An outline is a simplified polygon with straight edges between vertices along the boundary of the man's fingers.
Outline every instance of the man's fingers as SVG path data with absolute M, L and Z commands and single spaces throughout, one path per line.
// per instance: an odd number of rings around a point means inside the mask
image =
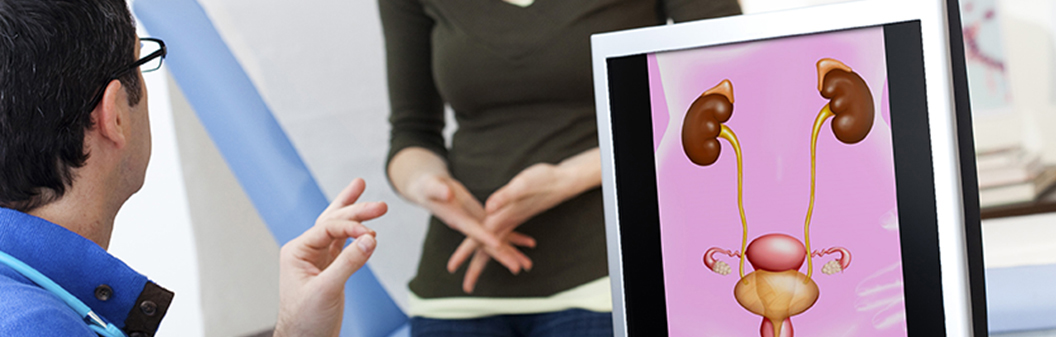
M 469 238 L 466 238 L 455 251 L 449 259 L 447 266 L 448 273 L 454 273 L 458 268 L 461 265 L 476 251 L 479 246 L 476 241 Z
M 362 267 L 373 253 L 376 246 L 376 241 L 373 235 L 360 235 L 352 244 L 345 248 L 331 264 L 324 270 L 318 276 L 322 284 L 332 287 L 343 287 L 351 275 Z
M 354 178 L 330 204 L 323 213 L 324 214 L 334 209 L 337 209 L 354 203 L 362 194 L 365 189 L 366 185 L 364 180 L 360 178 Z
M 467 293 L 472 293 L 475 287 L 476 283 L 489 260 L 489 256 L 481 251 L 477 250 L 471 261 L 464 277 L 463 290 Z
M 323 224 L 323 228 L 329 238 L 343 241 L 349 238 L 358 238 L 363 235 L 368 234 L 376 237 L 376 232 L 368 227 L 357 221 L 342 220 L 335 220 L 333 221 L 328 221 Z
M 345 206 L 339 209 L 333 211 L 329 214 L 329 218 L 362 222 L 374 219 L 386 213 L 388 209 L 386 203 L 382 202 L 364 202 L 362 203 L 357 203 Z
M 316 266 L 321 270 L 334 261 L 338 257 L 342 250 L 345 242 L 345 240 L 335 240 L 330 244 L 330 249 L 327 256 L 326 255 L 325 264 Z
M 300 244 L 312 249 L 319 250 L 328 249 L 332 242 L 336 240 L 342 242 L 349 238 L 357 238 L 365 234 L 376 235 L 375 231 L 356 221 L 338 220 L 331 220 L 322 222 L 311 228 L 295 240 L 300 240 Z

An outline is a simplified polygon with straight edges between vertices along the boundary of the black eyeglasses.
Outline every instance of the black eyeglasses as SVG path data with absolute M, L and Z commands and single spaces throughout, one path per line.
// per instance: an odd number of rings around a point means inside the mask
M 130 71 L 138 67 L 144 73 L 153 71 L 160 68 L 164 58 L 167 54 L 166 46 L 162 40 L 155 38 L 140 38 L 140 55 L 147 54 L 146 56 L 142 56 L 140 59 L 121 68 L 111 76 L 111 80 L 116 79 L 126 74 Z
M 162 40 L 155 38 L 140 38 L 140 55 L 147 54 L 139 59 L 119 68 L 111 74 L 97 91 L 93 98 L 85 109 L 93 109 L 98 105 L 102 98 L 106 87 L 110 82 L 119 78 L 138 68 L 143 73 L 154 71 L 160 68 L 164 58 L 167 54 L 166 46 Z

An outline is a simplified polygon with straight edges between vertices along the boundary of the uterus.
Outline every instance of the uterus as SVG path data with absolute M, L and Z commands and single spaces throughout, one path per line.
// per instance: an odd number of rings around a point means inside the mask
M 805 245 L 799 240 L 789 235 L 780 233 L 770 233 L 755 238 L 744 253 L 716 247 L 708 248 L 703 257 L 703 263 L 710 270 L 721 275 L 728 275 L 733 272 L 731 266 L 715 257 L 720 254 L 738 258 L 745 257 L 754 270 L 739 279 L 734 288 L 734 296 L 739 304 L 750 312 L 763 317 L 759 333 L 764 337 L 792 337 L 794 334 L 791 317 L 804 313 L 814 306 L 820 295 L 819 287 L 812 278 L 800 271 L 807 258 Z M 817 257 L 837 253 L 841 255 L 839 259 L 830 261 L 822 268 L 822 272 L 829 275 L 840 273 L 850 265 L 851 259 L 850 251 L 842 247 L 834 247 L 815 251 L 810 255 Z

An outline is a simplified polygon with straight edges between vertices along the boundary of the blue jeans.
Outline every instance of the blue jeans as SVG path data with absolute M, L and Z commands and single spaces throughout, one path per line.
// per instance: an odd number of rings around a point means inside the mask
M 416 317 L 410 319 L 411 337 L 457 337 L 461 336 L 474 337 L 607 337 L 613 336 L 612 313 L 600 313 L 578 309 L 550 313 L 494 316 L 474 319 L 435 319 Z

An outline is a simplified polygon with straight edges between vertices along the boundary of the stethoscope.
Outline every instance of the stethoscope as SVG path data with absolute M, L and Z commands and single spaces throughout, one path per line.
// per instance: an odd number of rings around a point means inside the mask
M 114 325 L 106 322 L 85 304 L 53 281 L 35 269 L 15 258 L 1 251 L 0 252 L 0 262 L 10 267 L 46 290 L 56 295 L 84 319 L 89 328 L 98 334 L 105 337 L 126 337 L 126 335 Z

